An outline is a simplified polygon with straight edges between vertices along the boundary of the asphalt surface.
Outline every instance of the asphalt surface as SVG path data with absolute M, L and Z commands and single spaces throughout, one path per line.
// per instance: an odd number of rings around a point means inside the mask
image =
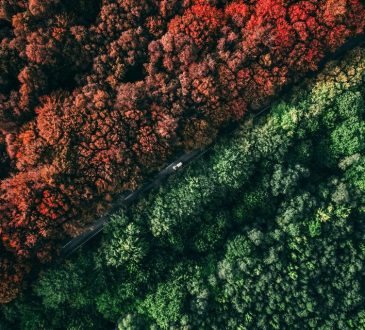
M 96 236 L 101 232 L 109 220 L 111 215 L 117 210 L 122 207 L 128 206 L 137 200 L 140 196 L 154 188 L 158 187 L 164 180 L 174 173 L 183 169 L 189 164 L 200 158 L 212 148 L 212 146 L 210 146 L 202 150 L 195 150 L 184 154 L 167 166 L 157 174 L 151 182 L 147 183 L 137 190 L 128 194 L 123 193 L 118 197 L 116 198 L 108 212 L 102 216 L 92 225 L 86 228 L 82 234 L 74 238 L 62 247 L 61 252 L 61 257 L 65 258 L 71 255 Z M 364 35 L 352 39 L 343 46 L 339 48 L 337 52 L 323 59 L 319 66 L 321 69 L 329 60 L 333 60 L 341 57 L 349 50 L 357 46 L 363 45 L 365 40 L 365 36 Z M 271 108 L 272 104 L 270 103 L 254 113 L 254 118 L 261 116 Z M 281 94 L 282 96 L 289 92 L 293 86 L 284 88 Z M 305 78 L 301 79 L 299 83 L 307 78 L 318 73 L 309 73 Z M 280 101 L 280 97 L 274 101 L 276 102 Z M 233 133 L 237 129 L 233 129 L 230 133 Z
M 203 150 L 195 150 L 184 154 L 168 165 L 157 174 L 152 181 L 144 185 L 139 189 L 128 194 L 123 193 L 117 198 L 115 200 L 107 213 L 102 216 L 92 225 L 86 228 L 82 234 L 74 238 L 62 247 L 61 252 L 61 257 L 65 258 L 71 255 L 100 233 L 108 222 L 112 214 L 120 208 L 124 206 L 128 206 L 137 200 L 142 195 L 154 188 L 160 186 L 163 181 L 173 174 L 185 168 L 189 164 L 202 157 L 211 148 L 209 147 Z

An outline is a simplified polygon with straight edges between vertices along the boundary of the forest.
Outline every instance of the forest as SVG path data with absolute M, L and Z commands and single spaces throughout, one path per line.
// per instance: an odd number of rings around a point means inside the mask
M 50 262 L 57 255 L 61 242 L 82 232 L 85 227 L 106 211 L 117 194 L 129 190 L 134 190 L 179 152 L 205 147 L 214 142 L 222 129 L 272 101 L 280 91 L 303 78 L 307 73 L 316 71 L 321 62 L 352 38 L 363 35 L 365 24 L 365 5 L 363 0 L 323 0 L 315 1 L 253 0 L 247 1 L 227 0 L 0 0 L 0 245 L 0 303 L 9 303 L 25 288 L 37 269 Z M 165 235 L 165 224 L 160 228 L 155 229 Z
M 16 300 L 0 307 L 0 329 L 113 329 L 116 325 L 119 330 L 142 329 L 365 329 L 364 267 L 365 253 L 365 148 L 365 48 L 359 46 L 340 59 L 329 62 L 315 77 L 308 78 L 281 99 L 274 102 L 266 115 L 256 117 L 249 113 L 233 136 L 219 137 L 212 150 L 201 159 L 175 175 L 165 184 L 148 194 L 131 207 L 116 211 L 101 237 L 69 259 L 43 268 L 39 277 Z

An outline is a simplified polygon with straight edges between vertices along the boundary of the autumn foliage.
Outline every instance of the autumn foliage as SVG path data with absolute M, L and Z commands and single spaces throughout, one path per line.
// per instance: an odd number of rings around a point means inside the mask
M 164 164 L 177 150 L 198 148 L 212 142 L 220 128 L 243 117 L 248 109 L 256 109 L 284 86 L 316 68 L 325 55 L 335 50 L 349 38 L 363 32 L 365 24 L 365 6 L 361 0 L 286 1 L 282 0 L 237 1 L 213 0 L 99 0 L 0 0 L 0 199 L 1 273 L 0 302 L 7 302 L 17 295 L 24 275 L 29 271 L 28 260 L 47 262 L 57 248 L 56 242 L 77 232 L 108 206 L 114 194 L 127 189 L 135 189 L 144 177 Z

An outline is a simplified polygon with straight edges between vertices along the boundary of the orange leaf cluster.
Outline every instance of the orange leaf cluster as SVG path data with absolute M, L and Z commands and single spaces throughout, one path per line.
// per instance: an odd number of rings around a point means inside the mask
M 100 0 L 96 1 L 78 0 L 69 1 L 51 0 L 1 0 L 0 8 L 0 239 L 3 258 L 0 262 L 0 302 L 6 302 L 16 295 L 27 268 L 19 265 L 49 261 L 59 241 L 76 232 L 107 207 L 113 195 L 127 189 L 134 189 L 148 175 L 160 167 L 178 150 L 202 147 L 212 142 L 222 127 L 243 117 L 248 109 L 256 109 L 287 84 L 316 68 L 325 55 L 343 45 L 346 40 L 363 32 L 365 24 L 365 6 L 361 0 L 309 0 L 295 1 L 273 0 L 242 1 L 236 0 Z

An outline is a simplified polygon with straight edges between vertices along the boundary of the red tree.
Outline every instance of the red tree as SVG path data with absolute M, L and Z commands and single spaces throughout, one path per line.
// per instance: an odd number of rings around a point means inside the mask
M 360 0 L 285 1 L 281 0 L 240 1 L 218 0 L 135 0 L 71 1 L 49 0 L 2 0 L 0 4 L 0 15 L 5 27 L 1 29 L 0 58 L 0 251 L 4 257 L 0 262 L 0 301 L 7 302 L 15 296 L 28 269 L 25 264 L 48 261 L 56 250 L 58 242 L 70 234 L 76 234 L 99 213 L 107 208 L 114 195 L 126 189 L 135 189 L 145 177 L 162 166 L 177 150 L 203 147 L 212 142 L 221 128 L 230 123 L 241 119 L 249 109 L 256 109 L 287 84 L 316 68 L 325 55 L 343 45 L 346 40 L 363 32 L 365 24 L 365 7 Z

